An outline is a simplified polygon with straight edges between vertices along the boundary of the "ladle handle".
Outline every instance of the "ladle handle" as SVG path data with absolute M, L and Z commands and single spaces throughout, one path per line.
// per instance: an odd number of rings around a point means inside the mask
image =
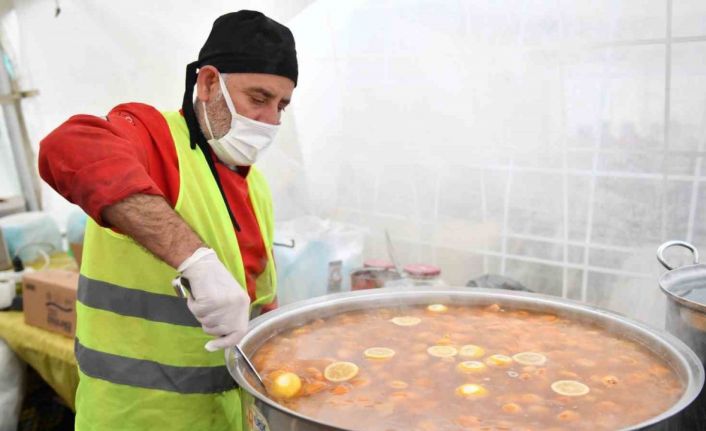
M 263 388 L 265 387 L 264 382 L 254 366 L 238 345 L 235 345 L 234 348 L 238 356 L 243 359 L 247 366 L 249 370 L 254 376 L 262 386 Z
M 664 256 L 664 252 L 669 248 L 673 246 L 678 246 L 686 248 L 692 252 L 694 259 L 694 264 L 699 264 L 699 255 L 698 251 L 695 246 L 689 243 L 682 241 L 669 241 L 664 243 L 658 248 L 657 253 L 657 258 L 660 263 L 668 270 L 676 269 L 668 264 Z
M 401 278 L 404 276 L 396 258 L 396 253 L 395 255 L 394 249 L 389 233 L 389 232 L 386 228 L 385 230 L 386 244 L 388 256 L 390 259 L 397 273 Z

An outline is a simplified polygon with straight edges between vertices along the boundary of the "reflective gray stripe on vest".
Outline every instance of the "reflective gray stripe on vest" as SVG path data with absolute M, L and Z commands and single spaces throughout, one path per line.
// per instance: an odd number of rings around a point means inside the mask
M 75 353 L 80 370 L 85 374 L 91 377 L 106 380 L 112 383 L 151 389 L 156 389 L 185 394 L 205 393 L 218 393 L 233 389 L 237 387 L 225 366 L 205 367 L 181 367 L 162 364 L 154 361 L 137 359 L 101 352 L 85 347 L 76 338 L 75 345 Z
M 106 282 L 91 279 L 82 275 L 80 277 L 77 298 L 81 303 L 90 307 L 116 313 L 120 315 L 143 318 L 147 320 L 191 327 L 200 327 L 200 324 L 188 309 L 185 299 L 172 295 L 164 295 L 133 289 L 126 288 Z

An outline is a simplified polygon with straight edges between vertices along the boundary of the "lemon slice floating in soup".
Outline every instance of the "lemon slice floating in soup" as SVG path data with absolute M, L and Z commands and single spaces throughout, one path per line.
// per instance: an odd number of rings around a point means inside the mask
M 281 372 L 275 372 L 270 375 L 271 382 L 268 386 L 268 391 L 271 396 L 278 398 L 290 398 L 298 393 L 302 386 L 302 382 L 298 375 L 291 372 Z
M 524 365 L 540 366 L 546 364 L 547 358 L 543 355 L 538 353 L 532 352 L 522 352 L 511 356 L 514 361 Z
M 511 357 L 504 355 L 499 354 L 495 354 L 488 357 L 485 361 L 487 365 L 498 367 L 506 367 L 511 365 L 513 361 Z
M 455 392 L 457 396 L 469 399 L 478 398 L 486 396 L 488 392 L 483 386 L 476 384 L 465 384 L 456 388 Z
M 465 361 L 457 364 L 457 371 L 464 373 L 473 373 L 482 372 L 486 370 L 487 366 L 481 362 L 477 361 Z
M 364 356 L 369 359 L 387 359 L 392 357 L 395 355 L 395 351 L 392 349 L 384 347 L 372 347 L 364 350 Z
M 442 304 L 432 304 L 428 306 L 427 305 L 427 310 L 431 311 L 432 312 L 437 312 L 439 313 L 448 311 L 448 307 Z
M 335 382 L 342 382 L 347 381 L 351 379 L 357 375 L 359 371 L 359 367 L 355 364 L 350 362 L 334 362 L 326 367 L 324 371 L 324 376 L 328 381 Z
M 458 352 L 460 356 L 471 358 L 478 358 L 482 357 L 485 353 L 484 349 L 480 347 L 475 345 L 470 344 L 461 346 Z
M 421 319 L 417 317 L 411 316 L 397 316 L 399 317 L 395 317 L 390 320 L 393 324 L 400 326 L 414 326 L 420 323 Z
M 458 352 L 456 348 L 446 345 L 436 345 L 428 348 L 427 351 L 429 355 L 436 357 L 443 358 L 447 358 L 451 357 L 456 356 Z
M 559 380 L 552 383 L 551 388 L 553 391 L 561 395 L 568 396 L 582 396 L 588 394 L 590 390 L 588 386 L 584 384 L 577 381 L 571 380 Z
M 394 389 L 405 389 L 409 387 L 409 384 L 404 381 L 398 380 L 394 380 L 389 383 L 389 386 Z

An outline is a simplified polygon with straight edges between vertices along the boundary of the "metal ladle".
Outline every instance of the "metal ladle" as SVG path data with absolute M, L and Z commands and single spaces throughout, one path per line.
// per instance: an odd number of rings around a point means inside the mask
M 401 269 L 396 258 L 396 253 L 395 255 L 394 249 L 391 238 L 387 229 L 385 229 L 386 245 L 388 255 L 399 277 L 402 278 L 403 274 Z
M 241 346 L 235 345 L 234 348 L 238 355 L 244 360 L 247 365 L 247 367 L 265 391 L 267 391 L 264 383 L 261 377 L 254 366 L 249 359 L 247 355 L 246 356 L 240 347 Z

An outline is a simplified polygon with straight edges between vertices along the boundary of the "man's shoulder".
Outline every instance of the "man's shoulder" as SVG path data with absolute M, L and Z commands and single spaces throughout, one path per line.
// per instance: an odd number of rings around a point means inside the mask
M 112 122 L 116 120 L 129 128 L 130 125 L 148 134 L 153 138 L 162 138 L 171 137 L 169 126 L 167 122 L 167 116 L 180 116 L 179 111 L 169 112 L 162 112 L 153 106 L 148 104 L 136 102 L 118 104 L 108 114 L 107 119 Z
M 108 122 L 127 138 L 136 142 L 140 142 L 149 153 L 171 165 L 177 165 L 177 159 L 174 138 L 166 116 L 179 114 L 178 112 L 166 113 L 161 112 L 153 106 L 144 103 L 130 102 L 115 106 L 109 113 L 107 117 Z
M 117 115 L 132 123 L 137 120 L 145 124 L 156 122 L 164 122 L 164 117 L 163 113 L 153 106 L 145 103 L 135 102 L 126 102 L 128 103 L 123 103 L 116 106 L 109 112 L 108 116 Z

